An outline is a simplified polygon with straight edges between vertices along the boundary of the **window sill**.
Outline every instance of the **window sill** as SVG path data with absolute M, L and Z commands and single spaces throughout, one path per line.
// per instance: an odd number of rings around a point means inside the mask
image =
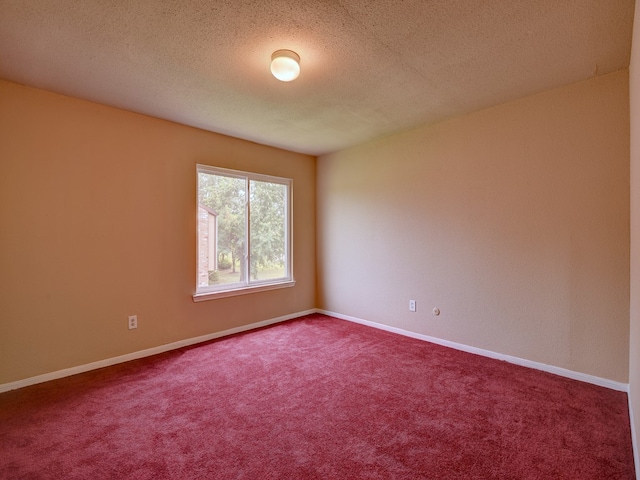
M 297 283 L 293 280 L 286 280 L 281 282 L 250 286 L 244 286 L 239 288 L 226 290 L 220 290 L 197 293 L 193 295 L 193 302 L 199 302 L 222 298 L 236 296 L 255 293 L 277 289 L 293 287 Z

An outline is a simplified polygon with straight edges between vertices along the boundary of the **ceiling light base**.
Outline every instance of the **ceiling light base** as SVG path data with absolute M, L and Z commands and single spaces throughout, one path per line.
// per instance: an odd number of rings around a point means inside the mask
M 271 71 L 275 78 L 284 82 L 288 82 L 296 79 L 300 73 L 300 58 L 298 54 L 290 50 L 282 49 L 283 50 L 278 50 L 273 53 L 271 59 Z

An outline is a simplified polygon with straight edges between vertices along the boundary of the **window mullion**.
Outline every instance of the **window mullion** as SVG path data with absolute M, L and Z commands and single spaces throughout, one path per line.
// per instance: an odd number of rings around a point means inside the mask
M 247 176 L 245 179 L 245 190 L 246 194 L 245 201 L 245 248 L 244 257 L 245 255 L 244 269 L 245 281 L 248 286 L 250 283 L 250 264 L 251 260 L 250 255 L 250 237 L 251 239 L 250 218 L 251 211 L 250 204 L 250 181 Z

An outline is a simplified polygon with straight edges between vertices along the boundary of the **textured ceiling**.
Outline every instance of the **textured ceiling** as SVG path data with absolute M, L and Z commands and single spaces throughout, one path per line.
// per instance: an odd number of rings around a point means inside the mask
M 0 78 L 286 149 L 317 155 L 337 150 L 375 138 L 627 67 L 629 63 L 634 0 L 408 0 L 404 1 L 322 0 L 281 1 L 275 0 L 0 0 Z M 271 52 L 285 47 L 300 54 L 302 73 L 295 82 L 281 83 L 272 77 L 269 70 Z

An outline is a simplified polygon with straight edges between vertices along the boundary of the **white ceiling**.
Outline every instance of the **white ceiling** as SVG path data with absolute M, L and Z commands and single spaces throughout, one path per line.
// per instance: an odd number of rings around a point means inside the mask
M 0 78 L 286 149 L 316 155 L 331 152 L 378 137 L 628 67 L 630 54 L 634 0 L 286 0 L 0 0 Z M 293 83 L 281 83 L 269 74 L 271 52 L 285 48 L 300 54 L 302 73 Z

